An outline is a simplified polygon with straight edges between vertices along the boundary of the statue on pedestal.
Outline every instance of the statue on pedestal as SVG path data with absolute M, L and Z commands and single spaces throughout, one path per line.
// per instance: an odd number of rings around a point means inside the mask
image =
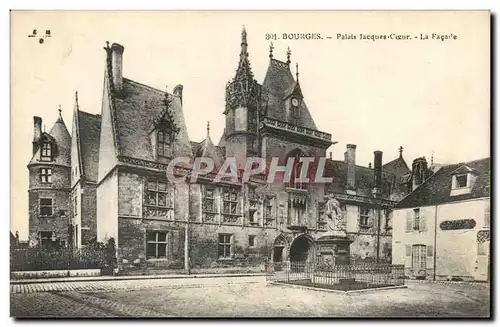
M 326 208 L 326 214 L 328 218 L 327 221 L 327 230 L 326 234 L 329 235 L 346 237 L 345 227 L 345 223 L 340 204 L 333 194 L 329 194 L 324 197 L 327 201 L 325 206 Z

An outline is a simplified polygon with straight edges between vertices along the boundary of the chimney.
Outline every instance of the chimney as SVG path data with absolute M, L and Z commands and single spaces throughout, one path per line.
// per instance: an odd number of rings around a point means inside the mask
M 381 192 L 382 180 L 382 151 L 374 151 L 374 188 L 373 193 L 376 198 Z
M 183 85 L 179 84 L 180 85 L 175 86 L 173 90 L 173 93 L 174 95 L 179 97 L 182 105 L 183 93 Z
M 423 183 L 427 176 L 427 162 L 425 157 L 421 157 L 414 160 L 412 166 L 412 191 L 416 189 L 417 187 Z
M 348 144 L 347 147 L 346 155 L 347 169 L 347 177 L 346 186 L 347 190 L 352 191 L 355 193 L 356 190 L 355 179 L 356 163 L 355 156 L 356 145 L 352 144 Z
M 38 142 L 41 136 L 42 130 L 42 118 L 37 116 L 35 116 L 33 117 L 34 125 L 33 145 L 33 155 L 35 154 L 38 148 Z
M 116 91 L 120 91 L 122 89 L 123 81 L 123 76 L 122 72 L 123 68 L 123 56 L 124 48 L 121 44 L 113 43 L 111 46 L 111 57 L 112 71 L 112 75 L 114 87 Z

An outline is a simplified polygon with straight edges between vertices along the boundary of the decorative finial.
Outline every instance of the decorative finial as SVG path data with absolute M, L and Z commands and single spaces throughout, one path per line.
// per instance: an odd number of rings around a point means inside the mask
M 246 30 L 244 24 L 242 27 L 241 38 L 241 42 L 242 44 L 246 44 L 247 42 L 247 35 Z
M 372 169 L 372 165 L 371 161 L 368 165 L 368 168 L 371 169 Z
M 273 58 L 273 52 L 274 46 L 272 40 L 269 47 L 270 51 L 269 57 L 272 58 Z
M 61 106 L 60 104 L 58 110 L 60 117 L 62 112 Z
M 75 91 L 75 104 L 77 108 L 79 108 L 78 95 L 78 91 Z
M 290 64 L 291 60 L 290 62 L 291 51 L 289 46 L 288 46 L 286 54 L 287 56 L 287 64 Z
M 434 151 L 432 149 L 431 158 L 431 166 L 433 163 Z
M 207 121 L 207 139 L 209 137 L 210 129 L 210 123 L 211 122 Z
M 296 64 L 296 80 L 298 83 L 299 79 L 299 70 L 298 61 Z
M 400 156 L 401 157 L 402 157 L 402 153 L 404 148 L 401 146 L 400 146 L 398 150 L 399 150 Z

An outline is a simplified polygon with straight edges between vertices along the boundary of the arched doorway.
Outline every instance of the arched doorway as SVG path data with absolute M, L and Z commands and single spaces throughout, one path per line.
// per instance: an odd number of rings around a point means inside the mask
M 286 250 L 287 242 L 284 236 L 283 235 L 279 235 L 275 240 L 273 246 L 272 258 L 272 262 L 277 263 L 281 263 L 285 261 L 286 261 Z
M 314 242 L 311 237 L 305 235 L 301 235 L 296 238 L 292 243 L 290 247 L 290 262 L 314 262 L 315 260 L 316 250 Z

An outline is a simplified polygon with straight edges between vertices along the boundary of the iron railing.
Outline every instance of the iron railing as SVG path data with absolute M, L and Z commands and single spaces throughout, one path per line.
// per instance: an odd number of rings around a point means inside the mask
M 397 286 L 404 285 L 405 281 L 404 270 L 404 265 L 378 264 L 331 265 L 324 265 L 308 262 L 282 262 L 280 263 L 270 263 L 266 264 L 266 279 L 271 282 L 279 282 L 295 284 L 300 284 L 318 287 L 337 288 L 347 290 L 352 289 L 369 288 L 387 286 Z

